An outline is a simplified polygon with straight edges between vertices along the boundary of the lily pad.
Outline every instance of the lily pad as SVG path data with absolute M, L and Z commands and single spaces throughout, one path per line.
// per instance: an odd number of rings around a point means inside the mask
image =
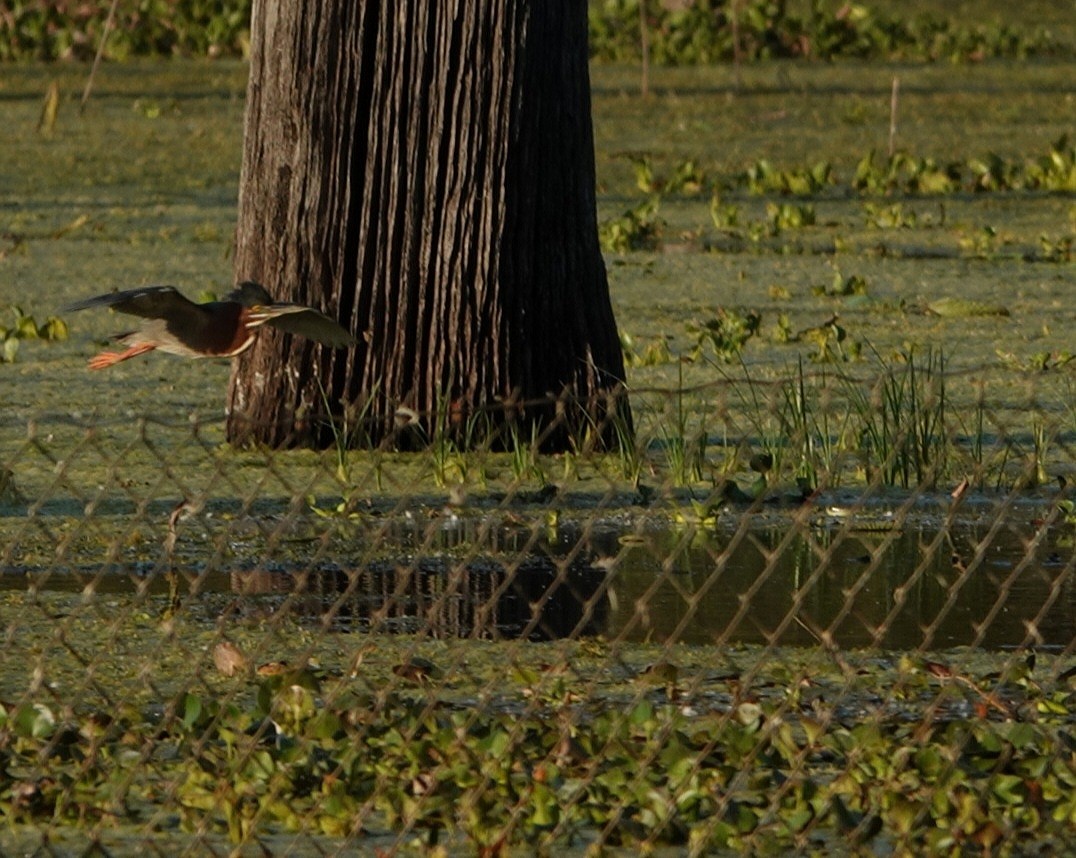
M 930 313 L 941 317 L 948 318 L 982 316 L 1002 316 L 1007 317 L 1011 314 L 1008 308 L 1001 305 L 949 296 L 937 299 L 928 303 L 925 309 Z

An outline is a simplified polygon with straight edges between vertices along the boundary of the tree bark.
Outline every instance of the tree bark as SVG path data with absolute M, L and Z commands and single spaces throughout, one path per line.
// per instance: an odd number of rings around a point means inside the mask
M 334 351 L 269 330 L 236 362 L 230 386 L 227 434 L 230 441 L 275 446 L 329 443 L 342 411 L 363 430 L 348 441 L 376 444 L 397 439 L 405 417 L 427 437 L 447 428 L 478 443 L 510 426 L 528 438 L 538 431 L 547 447 L 565 447 L 596 425 L 608 441 L 614 434 L 611 417 L 630 430 L 630 413 L 622 394 L 623 361 L 597 239 L 585 0 L 291 0 L 255 0 L 237 237 L 236 278 L 260 281 L 274 297 L 308 303 L 335 315 L 360 341 L 351 352 Z

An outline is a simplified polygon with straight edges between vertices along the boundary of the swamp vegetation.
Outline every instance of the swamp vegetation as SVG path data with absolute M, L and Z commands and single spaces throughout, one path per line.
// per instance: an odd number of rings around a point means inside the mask
M 83 366 L 99 341 L 123 327 L 119 318 L 58 319 L 58 306 L 112 288 L 175 282 L 192 297 L 223 293 L 231 282 L 245 66 L 235 59 L 105 64 L 83 115 L 77 111 L 85 67 L 8 65 L 0 78 L 0 562 L 0 808 L 3 850 L 130 854 L 153 842 L 166 852 L 323 853 L 404 848 L 499 854 L 525 842 L 539 849 L 891 853 L 1064 853 L 1076 827 L 1076 618 L 1073 483 L 1076 412 L 1072 242 L 1076 229 L 1073 62 L 1045 52 L 1035 60 L 961 64 L 760 62 L 739 67 L 651 67 L 648 98 L 640 98 L 637 66 L 592 68 L 602 234 L 637 426 L 620 453 L 544 455 L 526 438 L 507 453 L 468 449 L 445 432 L 416 454 L 359 450 L 361 414 L 338 426 L 339 447 L 325 452 L 234 450 L 221 444 L 228 365 L 153 355 L 93 374 Z M 166 571 L 180 580 L 180 602 L 171 604 Z M 889 131 L 895 78 L 899 79 L 895 133 Z

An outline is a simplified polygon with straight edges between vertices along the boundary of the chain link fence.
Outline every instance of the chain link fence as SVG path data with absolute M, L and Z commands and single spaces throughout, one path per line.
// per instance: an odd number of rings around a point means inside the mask
M 1000 854 L 1064 852 L 1076 826 L 1074 505 L 1070 489 L 1076 421 L 1063 368 L 992 400 L 982 373 L 949 372 L 936 355 L 910 356 L 876 374 L 800 370 L 765 383 L 729 379 L 684 390 L 636 390 L 637 443 L 618 452 L 546 455 L 525 444 L 507 452 L 465 451 L 438 437 L 423 452 L 230 450 L 218 420 L 7 415 L 0 458 L 0 607 L 4 640 L 0 686 L 0 805 L 8 854 L 392 854 L 402 849 L 491 856 L 522 850 L 801 853 Z

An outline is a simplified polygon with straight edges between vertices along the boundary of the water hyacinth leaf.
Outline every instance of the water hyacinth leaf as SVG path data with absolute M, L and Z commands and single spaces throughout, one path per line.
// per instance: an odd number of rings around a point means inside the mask
M 993 754 L 1001 753 L 1004 747 L 1004 741 L 996 726 L 991 724 L 985 724 L 975 731 L 975 738 L 978 742 L 981 748 L 988 753 Z
M 16 733 L 26 738 L 42 739 L 51 736 L 56 726 L 56 717 L 50 707 L 40 703 L 33 703 L 17 708 L 13 720 L 13 725 Z
M 273 715 L 275 719 L 285 732 L 298 732 L 299 728 L 314 715 L 316 706 L 314 695 L 309 689 L 300 684 L 292 684 L 281 689 L 274 697 Z
M 343 723 L 340 717 L 332 711 L 327 709 L 320 709 L 308 722 L 305 729 L 305 734 L 314 739 L 324 741 L 332 740 L 343 734 Z
M 37 328 L 37 336 L 42 339 L 52 342 L 62 341 L 68 339 L 69 331 L 67 324 L 63 319 L 55 316 L 49 316 L 46 321 Z
M 1025 781 L 1023 777 L 1015 774 L 999 774 L 992 777 L 990 789 L 993 795 L 1005 803 L 1015 805 L 1024 803 L 1026 799 Z
M 936 747 L 928 747 L 917 750 L 913 757 L 916 768 L 926 777 L 933 778 L 941 774 L 949 764 L 948 760 L 944 758 Z
M 20 339 L 36 339 L 38 336 L 38 329 L 33 317 L 24 314 L 20 307 L 13 307 L 16 319 L 13 331 L 15 336 Z
M 203 716 L 203 705 L 201 697 L 187 692 L 183 697 L 181 705 L 181 723 L 189 730 L 199 723 Z
M 509 674 L 512 679 L 519 684 L 525 687 L 532 687 L 538 684 L 541 678 L 541 674 L 537 670 L 524 665 L 516 664 L 512 666 Z
M 799 832 L 806 828 L 814 819 L 815 815 L 813 810 L 808 804 L 800 804 L 783 813 L 782 820 L 791 832 Z
M 619 216 L 603 222 L 599 226 L 599 238 L 602 249 L 607 252 L 620 253 L 643 250 L 654 250 L 661 246 L 660 238 L 662 223 L 656 215 L 660 206 L 660 197 L 655 195 L 644 200 L 632 208 L 625 211 Z
M 545 784 L 538 782 L 533 784 L 531 796 L 532 810 L 531 815 L 528 821 L 531 826 L 541 829 L 552 828 L 560 821 L 560 805 L 556 793 Z
M 631 711 L 629 719 L 630 723 L 634 726 L 639 727 L 653 721 L 654 715 L 654 710 L 652 705 L 648 700 L 644 699 L 639 701 Z
M 737 833 L 742 834 L 749 834 L 757 829 L 759 819 L 757 814 L 746 803 L 734 801 L 729 803 L 726 819 L 731 823 Z
M 805 732 L 808 746 L 816 746 L 826 734 L 827 726 L 816 719 L 805 716 L 801 720 L 801 725 Z
M 1051 699 L 1041 699 L 1036 702 L 1036 709 L 1041 714 L 1047 714 L 1064 717 L 1070 715 L 1071 711 L 1064 701 Z
M 762 707 L 756 703 L 748 701 L 740 704 L 736 709 L 736 717 L 739 722 L 746 727 L 753 728 L 757 728 L 761 723 L 763 715 Z
M 481 748 L 485 756 L 492 759 L 500 759 L 506 755 L 512 746 L 512 742 L 510 734 L 502 730 L 496 730 L 481 743 Z
M 1039 737 L 1035 728 L 1032 724 L 1025 722 L 1015 722 L 1010 725 L 1006 738 L 1013 747 L 1020 750 L 1033 746 Z

